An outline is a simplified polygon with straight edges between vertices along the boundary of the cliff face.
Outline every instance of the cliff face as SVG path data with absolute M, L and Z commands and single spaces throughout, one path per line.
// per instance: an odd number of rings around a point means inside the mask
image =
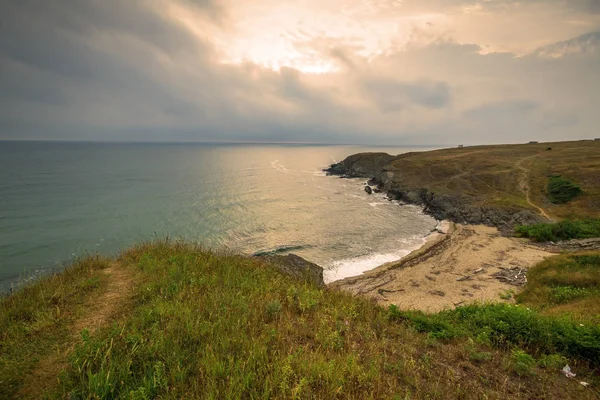
M 341 162 L 330 166 L 325 172 L 330 175 L 335 175 L 347 178 L 369 178 L 369 185 L 376 186 L 380 190 L 385 191 L 390 199 L 423 206 L 425 212 L 440 220 L 446 219 L 457 223 L 480 224 L 496 227 L 506 234 L 512 233 L 517 225 L 524 225 L 547 221 L 544 217 L 524 208 L 513 207 L 503 208 L 479 204 L 481 199 L 474 195 L 465 194 L 458 191 L 454 193 L 438 193 L 431 181 L 424 179 L 418 182 L 408 180 L 403 178 L 403 171 L 393 164 L 410 155 L 392 156 L 385 153 L 360 153 L 348 157 Z

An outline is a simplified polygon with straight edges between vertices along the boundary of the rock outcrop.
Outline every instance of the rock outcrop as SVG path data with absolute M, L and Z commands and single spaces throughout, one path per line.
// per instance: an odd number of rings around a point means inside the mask
M 336 164 L 332 164 L 325 172 L 330 175 L 336 175 L 344 177 L 359 177 L 370 178 L 380 173 L 386 165 L 392 161 L 397 157 L 384 153 L 359 153 L 348 157 L 341 162 Z
M 323 277 L 323 268 L 318 265 L 308 261 L 297 255 L 293 254 L 285 255 L 264 255 L 258 256 L 278 268 L 282 272 L 297 279 L 310 282 L 314 284 L 318 287 L 324 288 L 326 286 Z
M 385 191 L 390 199 L 423 206 L 426 213 L 440 220 L 449 220 L 457 223 L 470 224 L 480 224 L 496 227 L 505 234 L 513 234 L 515 226 L 544 222 L 548 222 L 545 218 L 527 209 L 510 208 L 510 209 L 493 207 L 476 204 L 473 197 L 461 195 L 436 194 L 428 189 L 428 182 L 423 182 L 418 186 L 412 186 L 403 181 L 402 172 L 395 169 L 391 164 L 401 156 L 394 156 L 384 153 L 360 153 L 348 157 L 341 162 L 330 166 L 325 172 L 330 175 L 335 175 L 347 178 L 369 178 L 368 185 L 376 186 L 378 190 Z

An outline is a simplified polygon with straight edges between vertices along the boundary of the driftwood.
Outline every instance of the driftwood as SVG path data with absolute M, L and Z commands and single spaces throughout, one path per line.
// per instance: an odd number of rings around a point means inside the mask
M 385 293 L 389 293 L 404 292 L 405 290 L 406 289 L 390 290 L 382 289 L 378 289 L 378 293 L 385 299 L 387 299 L 384 294 Z
M 526 284 L 527 280 L 526 276 L 527 268 L 523 268 L 516 266 L 511 268 L 504 268 L 497 272 L 491 275 L 496 279 L 503 282 L 516 286 L 522 286 Z

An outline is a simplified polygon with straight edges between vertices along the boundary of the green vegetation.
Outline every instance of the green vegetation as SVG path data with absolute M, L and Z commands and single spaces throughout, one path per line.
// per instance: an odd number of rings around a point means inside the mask
M 447 340 L 463 337 L 474 337 L 478 342 L 504 349 L 516 348 L 525 350 L 532 354 L 541 356 L 558 353 L 570 358 L 585 361 L 595 368 L 600 367 L 600 324 L 581 324 L 579 320 L 566 317 L 558 317 L 542 316 L 524 307 L 501 303 L 500 304 L 468 305 L 434 314 L 427 314 L 416 311 L 402 311 L 394 306 L 390 307 L 390 319 L 398 321 L 405 321 L 412 325 L 417 331 L 427 333 L 433 338 Z
M 543 223 L 525 226 L 520 226 L 516 228 L 516 236 L 530 238 L 538 242 L 593 238 L 600 237 L 600 219 L 591 219 L 571 220 L 567 219 L 556 223 Z
M 70 333 L 68 327 L 84 310 L 87 300 L 96 293 L 103 289 L 105 281 L 100 271 L 108 265 L 107 260 L 97 257 L 89 257 L 76 262 L 73 266 L 63 272 L 41 280 L 35 284 L 24 288 L 13 295 L 2 299 L 0 303 L 0 398 L 11 398 L 22 384 L 26 373 L 36 366 L 40 359 L 62 350 L 67 343 Z
M 533 357 L 521 350 L 515 348 L 511 355 L 511 368 L 519 375 L 528 375 L 533 373 L 533 369 L 536 365 L 536 361 Z
M 107 261 L 96 258 L 82 260 L 63 273 L 38 283 L 1 301 L 0 397 L 27 397 L 28 377 L 39 375 L 39 368 L 50 368 L 49 380 L 34 380 L 32 384 L 51 398 L 399 398 L 403 399 L 490 398 L 514 398 L 515 392 L 524 398 L 596 398 L 593 370 L 600 359 L 600 327 L 575 324 L 570 320 L 539 315 L 522 307 L 503 305 L 476 305 L 432 315 L 381 308 L 372 302 L 289 278 L 263 260 L 207 251 L 189 244 L 162 241 L 138 246 L 120 255 L 117 266 L 106 270 Z M 101 303 L 104 289 L 112 284 L 110 271 L 135 277 L 133 293 L 112 316 L 109 323 L 95 328 L 79 324 L 89 304 Z M 567 357 L 581 378 L 592 384 L 588 389 L 551 371 L 555 357 Z M 56 345 L 65 351 L 55 353 Z
M 551 315 L 560 315 L 569 314 L 583 320 L 597 323 L 600 322 L 600 252 L 589 252 L 581 254 L 566 254 L 553 257 L 546 259 L 527 272 L 528 282 L 523 291 L 517 295 L 517 300 L 523 304 L 539 310 L 544 314 Z
M 570 181 L 564 178 L 559 175 L 555 175 L 550 177 L 547 187 L 548 196 L 553 204 L 564 204 L 570 201 L 576 197 L 582 194 L 581 187 Z

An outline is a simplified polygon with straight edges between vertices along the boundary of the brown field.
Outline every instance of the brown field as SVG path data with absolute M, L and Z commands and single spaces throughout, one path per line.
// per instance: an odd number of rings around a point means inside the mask
M 600 141 L 586 140 L 580 141 L 507 145 L 477 146 L 404 154 L 392 163 L 391 167 L 406 185 L 414 187 L 426 187 L 434 193 L 467 196 L 472 198 L 474 204 L 504 208 L 521 207 L 531 209 L 548 216 L 552 219 L 561 219 L 569 217 L 600 217 Z M 546 195 L 546 187 L 549 176 L 554 174 L 563 176 L 581 186 L 584 194 L 566 204 L 559 205 L 550 203 Z

